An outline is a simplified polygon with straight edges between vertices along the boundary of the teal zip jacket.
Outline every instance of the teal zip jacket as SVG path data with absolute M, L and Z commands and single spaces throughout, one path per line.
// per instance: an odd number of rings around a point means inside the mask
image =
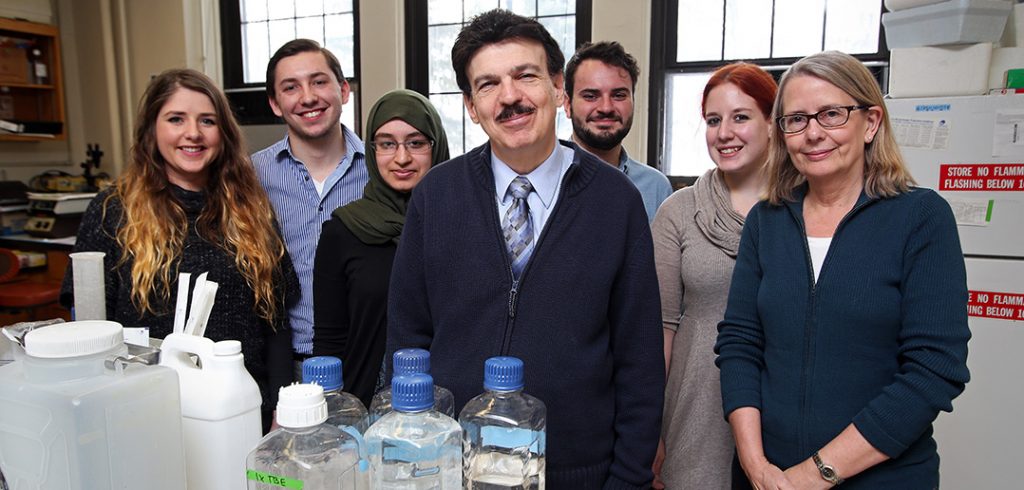
M 815 285 L 802 215 L 806 185 L 797 190 L 795 200 L 776 207 L 762 201 L 751 210 L 745 224 L 724 320 L 719 325 L 716 364 L 720 367 L 724 414 L 748 405 L 761 411 L 763 444 L 768 461 L 784 469 L 805 460 L 853 423 L 870 444 L 892 458 L 849 479 L 842 488 L 881 488 L 930 489 L 938 487 L 938 456 L 931 425 L 940 411 L 952 411 L 951 400 L 961 393 L 970 376 L 966 365 L 968 339 L 966 273 L 954 218 L 948 203 L 931 190 L 916 188 L 892 198 L 872 199 L 863 194 L 837 228 Z

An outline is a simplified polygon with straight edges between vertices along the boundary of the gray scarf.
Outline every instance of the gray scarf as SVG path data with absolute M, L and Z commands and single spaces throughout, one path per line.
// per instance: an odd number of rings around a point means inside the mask
M 717 168 L 713 168 L 696 181 L 693 186 L 696 203 L 695 221 L 698 227 L 708 240 L 731 257 L 737 256 L 741 232 L 745 218 L 734 210 L 730 198 L 730 194 L 721 172 Z

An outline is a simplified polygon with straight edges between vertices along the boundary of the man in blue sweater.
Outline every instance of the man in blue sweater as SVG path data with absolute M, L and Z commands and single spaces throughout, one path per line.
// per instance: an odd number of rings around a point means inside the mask
M 658 443 L 663 397 L 664 373 L 659 297 L 650 231 L 641 195 L 622 173 L 569 142 L 559 143 L 555 131 L 556 109 L 564 102 L 563 56 L 556 42 L 538 22 L 497 9 L 480 15 L 461 31 L 452 50 L 453 65 L 469 116 L 489 135 L 489 142 L 431 170 L 413 192 L 391 279 L 388 315 L 388 351 L 417 346 L 431 350 L 434 381 L 454 391 L 457 409 L 482 391 L 484 359 L 501 354 L 524 360 L 526 391 L 547 403 L 547 481 L 548 488 L 648 488 L 654 476 L 651 469 Z

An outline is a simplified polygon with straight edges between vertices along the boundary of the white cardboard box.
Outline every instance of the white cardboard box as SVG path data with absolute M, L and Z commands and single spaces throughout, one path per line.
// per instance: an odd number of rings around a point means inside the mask
M 988 92 L 989 84 L 989 70 L 993 47 L 991 43 L 979 43 L 979 44 L 937 47 L 899 48 L 890 50 L 890 65 L 888 95 L 894 98 L 943 96 L 956 95 L 980 95 Z

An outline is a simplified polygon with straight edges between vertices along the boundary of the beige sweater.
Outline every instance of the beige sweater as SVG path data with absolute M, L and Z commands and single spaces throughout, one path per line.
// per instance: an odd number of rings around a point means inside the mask
M 735 260 L 710 242 L 699 229 L 694 219 L 695 203 L 693 188 L 685 188 L 673 194 L 661 206 L 652 225 L 657 271 L 660 288 L 663 328 L 675 330 L 670 368 L 666 389 L 662 435 L 666 445 L 666 457 L 661 477 L 669 489 L 729 489 L 731 484 L 731 464 L 734 446 L 729 427 L 723 417 L 718 368 L 714 364 L 713 348 L 717 335 L 717 325 L 724 315 Z

